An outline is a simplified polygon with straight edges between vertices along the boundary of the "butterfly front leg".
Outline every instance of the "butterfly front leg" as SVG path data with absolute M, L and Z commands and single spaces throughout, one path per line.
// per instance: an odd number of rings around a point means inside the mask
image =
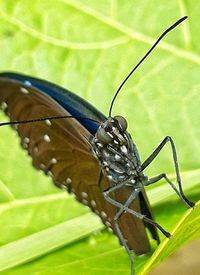
M 127 200 L 124 205 L 112 199 L 109 195 L 110 193 L 119 189 L 125 185 L 126 183 L 125 181 L 111 187 L 103 192 L 104 198 L 110 203 L 115 206 L 119 208 L 119 209 L 114 217 L 114 223 L 116 231 L 121 243 L 124 247 L 126 250 L 130 260 L 131 264 L 131 275 L 134 275 L 134 262 L 133 257 L 124 237 L 121 230 L 120 231 L 119 223 L 119 219 L 120 217 L 126 210 L 130 205 L 133 201 L 138 195 L 140 191 L 140 189 L 139 188 L 134 190 L 131 194 Z
M 195 204 L 187 199 L 187 198 L 184 193 L 182 188 L 182 184 L 179 169 L 177 155 L 175 145 L 172 138 L 170 136 L 166 136 L 162 142 L 160 144 L 153 152 L 144 162 L 141 166 L 141 171 L 142 171 L 148 166 L 149 166 L 156 157 L 160 152 L 165 145 L 169 142 L 172 150 L 172 153 L 175 170 L 176 176 L 176 180 L 178 184 L 179 190 L 176 187 L 169 179 L 165 173 L 163 173 L 151 179 L 147 182 L 146 181 L 145 185 L 149 185 L 154 183 L 158 181 L 163 178 L 167 181 L 177 194 L 183 201 L 186 205 L 188 207 L 194 207 Z
M 126 204 L 121 204 L 121 203 L 113 199 L 109 196 L 111 192 L 115 191 L 121 188 L 128 183 L 125 181 L 111 187 L 103 192 L 103 195 L 106 200 L 113 205 L 118 208 L 118 210 L 114 217 L 114 223 L 117 234 L 122 244 L 125 248 L 129 257 L 131 264 L 131 275 L 135 274 L 134 273 L 134 264 L 133 257 L 124 237 L 121 230 L 120 231 L 119 220 L 120 216 L 124 213 L 127 212 L 131 214 L 135 217 L 146 222 L 151 224 L 158 228 L 165 236 L 169 238 L 171 236 L 169 232 L 165 231 L 159 224 L 152 220 L 148 218 L 144 215 L 140 213 L 129 208 L 129 207 L 134 200 L 139 194 L 141 190 L 140 188 L 133 188 L 133 191 L 125 203 Z
M 170 233 L 166 231 L 157 223 L 154 220 L 150 219 L 144 215 L 139 212 L 133 210 L 129 208 L 129 207 L 133 201 L 138 195 L 141 190 L 139 189 L 141 188 L 133 189 L 133 191 L 125 203 L 126 204 L 123 204 L 113 199 L 109 196 L 110 193 L 118 189 L 127 184 L 127 182 L 123 182 L 121 183 L 111 187 L 103 192 L 103 195 L 106 200 L 113 205 L 119 209 L 114 218 L 114 221 L 118 221 L 121 215 L 125 212 L 127 212 L 131 214 L 135 217 L 146 222 L 151 224 L 159 229 L 165 236 L 169 238 L 171 235 Z

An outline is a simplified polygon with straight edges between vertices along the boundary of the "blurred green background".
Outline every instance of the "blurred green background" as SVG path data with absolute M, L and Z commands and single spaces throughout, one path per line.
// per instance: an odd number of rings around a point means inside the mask
M 200 3 L 191 1 L 170 0 L 166 3 L 156 0 L 133 1 L 113 0 L 108 1 L 72 0 L 8 0 L 0 2 L 0 71 L 16 71 L 46 79 L 61 85 L 86 99 L 103 112 L 107 114 L 114 93 L 126 75 L 141 58 L 160 34 L 178 19 L 186 14 L 190 17 L 173 31 L 159 44 L 154 52 L 137 71 L 122 90 L 114 105 L 113 114 L 124 115 L 128 120 L 130 132 L 137 145 L 143 160 L 147 157 L 166 135 L 171 135 L 176 143 L 184 188 L 189 198 L 196 202 L 200 196 L 199 180 L 200 172 L 200 126 L 200 95 L 200 61 L 199 20 Z M 0 130 L 0 161 L 1 165 L 0 182 L 0 260 L 0 270 L 2 274 L 84 274 L 129 274 L 130 269 L 128 259 L 124 250 L 120 247 L 116 238 L 109 232 L 102 230 L 102 225 L 88 210 L 62 191 L 56 189 L 48 178 L 32 168 L 30 159 L 20 147 L 16 132 L 3 126 Z M 169 241 L 162 238 L 163 242 L 154 253 L 155 244 L 152 242 L 152 253 L 142 258 L 136 258 L 137 274 L 144 274 L 185 243 L 200 236 L 200 209 L 199 204 L 194 211 L 187 210 L 167 184 L 161 183 L 148 189 L 148 194 L 157 220 L 169 231 L 174 232 L 174 237 Z M 165 171 L 174 180 L 174 172 L 170 148 L 165 148 L 153 165 L 147 171 L 148 175 L 154 175 Z M 72 227 L 75 218 L 79 232 Z M 61 234 L 56 225 L 64 226 Z M 51 239 L 58 242 L 56 246 L 51 245 Z M 6 119 L 1 113 L 1 120 Z

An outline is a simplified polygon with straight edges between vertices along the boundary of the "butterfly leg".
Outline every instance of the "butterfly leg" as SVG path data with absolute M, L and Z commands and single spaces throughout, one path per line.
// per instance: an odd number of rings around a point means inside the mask
M 176 174 L 176 180 L 178 184 L 179 190 L 175 187 L 175 186 L 168 178 L 165 174 L 162 174 L 157 177 L 154 178 L 154 181 L 153 179 L 148 183 L 147 181 L 147 185 L 157 181 L 162 178 L 165 178 L 166 180 L 175 191 L 182 200 L 183 200 L 187 207 L 194 207 L 195 204 L 187 199 L 187 198 L 184 194 L 182 187 L 182 184 L 179 169 L 177 155 L 175 145 L 171 137 L 169 136 L 167 136 L 153 152 L 144 162 L 141 166 L 141 171 L 143 171 L 156 157 L 160 152 L 165 145 L 169 142 L 171 147 L 172 151 L 173 160 Z
M 134 199 L 135 197 L 135 192 L 132 193 L 129 198 L 125 204 L 123 204 L 113 199 L 108 195 L 110 192 L 109 188 L 108 190 L 104 191 L 103 194 L 105 199 L 110 203 L 118 208 L 119 208 L 119 210 L 115 216 L 114 221 L 118 220 L 121 215 L 125 212 L 127 212 L 131 214 L 135 217 L 146 222 L 151 224 L 159 229 L 165 236 L 169 238 L 171 235 L 169 232 L 165 231 L 165 229 L 153 220 L 138 212 L 133 210 L 128 207 Z M 128 206 L 126 204 L 127 202 Z
M 119 227 L 118 221 L 113 222 L 115 223 L 115 226 L 116 232 L 121 242 L 121 243 L 124 247 L 129 257 L 131 265 L 131 275 L 134 275 L 134 261 L 133 257 L 131 253 L 131 251 L 128 246 L 124 237 Z
M 109 196 L 109 193 L 123 186 L 123 185 L 127 183 L 125 182 L 122 183 L 114 186 L 108 189 L 103 192 L 104 198 L 110 203 L 115 206 L 119 208 L 119 209 L 114 218 L 114 221 L 116 232 L 122 244 L 126 250 L 130 260 L 131 264 L 131 275 L 134 275 L 134 260 L 131 252 L 121 231 L 119 225 L 119 219 L 121 215 L 125 212 L 127 212 L 138 218 L 151 224 L 157 227 L 166 237 L 171 237 L 170 233 L 166 232 L 161 226 L 154 221 L 148 218 L 144 215 L 129 208 L 130 205 L 133 201 L 138 195 L 141 190 L 139 188 L 135 190 L 134 190 L 125 203 L 126 204 L 122 204 L 116 201 Z
M 123 214 L 133 201 L 138 195 L 140 191 L 140 189 L 136 189 L 136 190 L 132 192 L 132 193 L 127 200 L 123 206 L 123 208 L 120 207 L 114 218 L 114 221 L 116 232 L 122 244 L 126 250 L 130 260 L 131 266 L 131 275 L 134 275 L 134 260 L 131 251 L 128 246 L 124 237 L 120 229 L 118 221 L 119 221 L 119 217 Z M 107 198 L 109 193 L 123 186 L 126 182 L 121 182 L 123 183 L 114 186 L 110 188 L 106 191 L 104 193 L 104 197 Z
M 188 203 L 185 202 L 185 198 L 184 200 L 180 193 L 178 189 L 176 187 L 170 180 L 165 173 L 163 173 L 159 175 L 149 179 L 146 183 L 145 181 L 145 186 L 147 186 L 151 184 L 155 183 L 164 178 L 166 181 L 174 190 L 183 202 L 187 204 L 185 205 L 188 206 Z

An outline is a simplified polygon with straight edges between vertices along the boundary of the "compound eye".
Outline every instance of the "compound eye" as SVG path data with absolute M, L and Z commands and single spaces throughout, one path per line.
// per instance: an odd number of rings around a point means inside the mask
M 100 128 L 97 130 L 96 137 L 99 141 L 100 142 L 103 144 L 110 144 L 108 143 L 112 142 L 112 137 L 109 136 L 107 132 L 106 132 L 104 128 Z
M 118 122 L 120 126 L 122 131 L 125 132 L 127 128 L 127 122 L 125 118 L 121 116 L 115 116 L 114 119 L 116 119 Z

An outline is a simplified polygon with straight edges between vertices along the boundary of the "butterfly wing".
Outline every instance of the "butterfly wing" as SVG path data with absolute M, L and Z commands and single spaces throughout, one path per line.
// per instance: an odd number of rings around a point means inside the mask
M 98 163 L 91 153 L 90 141 L 92 137 L 91 132 L 75 118 L 69 118 L 71 119 L 49 120 L 34 123 L 20 124 L 17 130 L 20 136 L 22 145 L 31 156 L 35 167 L 42 170 L 47 174 L 51 176 L 54 182 L 58 187 L 65 188 L 70 192 L 74 193 L 78 201 L 89 206 L 95 213 L 99 215 L 106 226 L 110 227 L 115 231 L 113 219 L 117 209 L 106 201 L 101 193 L 110 186 L 108 179 L 102 173 Z M 17 121 L 56 116 L 72 115 L 61 104 L 42 91 L 30 86 L 25 85 L 18 81 L 10 79 L 4 77 L 0 77 L 0 102 L 5 111 L 10 117 L 11 121 Z M 126 213 L 121 216 L 119 223 L 123 234 L 127 241 L 129 248 L 140 254 L 147 252 L 149 249 L 149 244 L 145 230 L 145 226 L 143 222 Z M 124 203 L 133 190 L 129 186 L 125 186 L 113 195 L 116 200 Z M 139 198 L 133 202 L 132 208 L 137 211 L 141 212 Z M 101 115 L 96 116 L 93 112 L 93 117 L 97 120 L 101 121 Z
M 15 73 L 11 72 L 3 72 L 5 73 L 0 73 L 0 77 L 8 78 L 9 79 L 18 81 L 27 86 L 32 86 L 53 98 L 53 99 L 73 116 L 79 117 L 83 116 L 99 121 L 104 122 L 107 118 L 93 106 L 83 99 L 68 90 L 61 87 L 53 83 L 40 79 L 25 75 Z M 95 121 L 90 121 L 79 118 L 78 120 L 90 133 L 94 135 L 99 126 Z

